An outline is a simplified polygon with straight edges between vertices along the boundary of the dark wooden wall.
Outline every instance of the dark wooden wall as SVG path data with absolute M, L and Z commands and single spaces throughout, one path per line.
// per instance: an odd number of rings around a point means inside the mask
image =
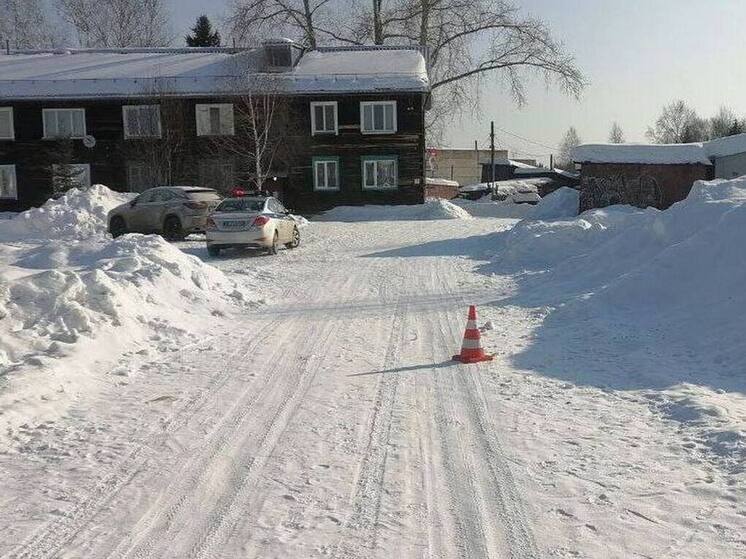
M 424 130 L 425 100 L 422 94 L 392 95 L 365 95 L 303 96 L 286 100 L 291 108 L 284 150 L 274 165 L 280 175 L 286 203 L 298 211 L 312 211 L 344 204 L 379 203 L 419 203 L 423 201 L 424 158 L 425 142 Z M 3 101 L 0 105 L 14 107 L 15 141 L 0 141 L 0 164 L 16 164 L 18 201 L 0 200 L 0 210 L 21 210 L 44 203 L 52 193 L 51 166 L 61 142 L 43 139 L 42 108 L 85 108 L 87 133 L 95 137 L 97 146 L 88 150 L 79 139 L 72 141 L 72 163 L 91 164 L 91 183 L 102 183 L 116 190 L 127 191 L 126 161 L 135 159 L 153 140 L 123 140 L 122 105 L 147 104 L 146 100 L 109 100 L 16 102 Z M 199 160 L 221 157 L 210 137 L 196 137 L 195 104 L 232 102 L 232 99 L 196 98 L 181 100 L 168 100 L 169 111 L 178 109 L 186 141 L 179 147 L 180 157 L 171 182 L 178 184 L 197 184 Z M 361 157 L 392 154 L 398 157 L 399 188 L 391 191 L 363 191 L 362 186 Z M 365 135 L 360 133 L 360 102 L 370 100 L 397 100 L 397 134 Z M 339 136 L 311 136 L 310 102 L 337 100 L 339 116 Z M 311 159 L 316 156 L 336 156 L 340 158 L 340 192 L 314 192 Z M 163 113 L 164 126 L 170 121 Z

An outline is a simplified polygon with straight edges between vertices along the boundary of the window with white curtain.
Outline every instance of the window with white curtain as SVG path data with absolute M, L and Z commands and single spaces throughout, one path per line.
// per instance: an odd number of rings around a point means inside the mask
M 314 190 L 339 190 L 339 158 L 335 157 L 319 157 L 313 159 L 314 181 Z
M 363 189 L 393 189 L 398 188 L 398 166 L 396 157 L 364 157 L 362 163 L 363 185 Z
M 0 165 L 0 199 L 17 199 L 17 190 L 16 169 L 14 165 Z
M 379 102 L 361 102 L 360 107 L 361 117 L 361 131 L 365 134 L 380 134 L 395 133 L 397 130 L 397 109 L 396 101 L 381 101 Z
M 231 136 L 235 134 L 234 123 L 234 111 L 233 104 L 196 104 L 196 112 L 197 136 Z
M 311 102 L 311 115 L 312 135 L 323 134 L 338 134 L 338 109 L 336 100 L 331 102 Z
M 0 107 L 0 140 L 11 140 L 15 139 L 14 128 L 14 118 L 13 109 L 10 107 Z
M 43 116 L 44 138 L 49 139 L 62 139 L 66 138 L 81 139 L 86 136 L 86 126 L 85 109 L 43 109 Z

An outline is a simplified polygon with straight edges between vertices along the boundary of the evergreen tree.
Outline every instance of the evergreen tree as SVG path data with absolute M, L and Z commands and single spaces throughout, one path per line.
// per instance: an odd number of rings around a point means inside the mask
M 735 117 L 728 131 L 727 136 L 731 136 L 739 134 L 746 132 L 746 120 L 741 121 L 736 118 Z
M 219 32 L 213 29 L 212 25 L 209 19 L 206 15 L 202 15 L 197 19 L 196 24 L 192 29 L 192 35 L 184 36 L 188 47 L 219 47 L 221 44 L 221 38 Z

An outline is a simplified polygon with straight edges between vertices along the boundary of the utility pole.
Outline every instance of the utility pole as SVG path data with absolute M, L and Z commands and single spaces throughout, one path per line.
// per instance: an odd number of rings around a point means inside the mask
M 490 187 L 494 195 L 495 181 L 495 140 L 494 125 L 494 121 L 491 121 L 490 144 L 490 171 L 491 183 Z

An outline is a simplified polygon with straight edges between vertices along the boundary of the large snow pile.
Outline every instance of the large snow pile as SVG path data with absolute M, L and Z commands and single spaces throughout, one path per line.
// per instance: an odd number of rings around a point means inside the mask
M 127 193 L 119 193 L 99 184 L 88 188 L 72 189 L 60 198 L 51 200 L 39 208 L 34 208 L 16 215 L 12 219 L 0 222 L 0 240 L 39 238 L 84 238 L 105 233 L 107 225 L 106 217 L 109 211 L 115 207 L 130 200 L 134 195 Z
M 25 363 L 44 364 L 45 360 L 58 357 L 82 338 L 93 338 L 106 328 L 119 328 L 125 338 L 136 338 L 151 321 L 165 321 L 181 315 L 208 315 L 214 310 L 224 311 L 229 304 L 241 301 L 243 297 L 222 272 L 183 252 L 157 236 L 129 235 L 110 241 L 72 241 L 68 243 L 49 243 L 16 253 L 16 259 L 12 263 L 15 273 L 11 275 L 0 273 L 0 367 L 20 366 Z M 19 270 L 30 272 L 20 276 Z
M 146 351 L 174 351 L 209 334 L 214 318 L 245 310 L 257 298 L 251 273 L 243 274 L 238 285 L 222 272 L 155 235 L 131 234 L 113 240 L 105 231 L 107 210 L 129 198 L 100 185 L 89 189 L 75 190 L 61 198 L 0 223 L 0 381 L 0 426 L 10 427 L 33 415 L 52 417 L 65 411 L 68 400 L 64 395 L 94 389 L 102 383 L 96 374 L 104 363 L 115 362 L 125 349 L 140 346 Z M 40 393 L 46 403 L 40 408 Z M 117 374 L 130 374 L 125 368 Z
M 467 211 L 451 202 L 440 199 L 428 199 L 424 204 L 414 205 L 375 205 L 353 206 L 340 206 L 326 212 L 316 219 L 323 221 L 357 222 L 364 221 L 398 221 L 421 220 L 464 219 L 468 219 L 472 217 Z
M 550 220 L 566 218 L 571 218 L 577 216 L 579 211 L 580 196 L 577 190 L 567 187 L 562 187 L 542 198 L 539 202 L 528 215 L 528 219 L 541 220 Z
M 617 206 L 586 212 L 574 219 L 549 222 L 524 221 L 503 236 L 492 266 L 498 272 L 531 272 L 520 276 L 518 297 L 522 305 L 541 308 L 548 313 L 531 346 L 515 358 L 518 366 L 537 370 L 575 382 L 626 390 L 642 390 L 643 398 L 651 398 L 657 413 L 692 430 L 692 445 L 729 466 L 745 463 L 746 453 L 746 398 L 737 395 L 746 393 L 746 348 L 742 342 L 746 324 L 746 251 L 743 240 L 746 229 L 746 178 L 727 181 L 696 182 L 688 198 L 664 211 Z M 722 405 L 724 391 L 731 394 L 729 408 Z

